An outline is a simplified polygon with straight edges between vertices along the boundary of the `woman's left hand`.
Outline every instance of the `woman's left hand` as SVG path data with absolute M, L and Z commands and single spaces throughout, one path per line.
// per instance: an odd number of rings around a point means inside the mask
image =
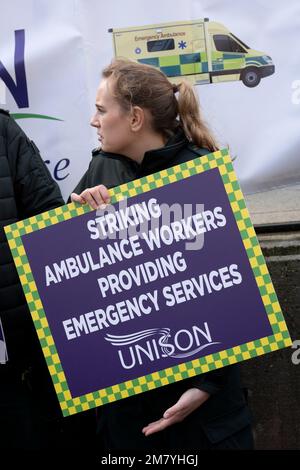
M 145 436 L 161 431 L 170 426 L 174 424 L 182 421 L 191 413 L 200 406 L 208 399 L 210 395 L 203 391 L 196 388 L 192 388 L 184 392 L 176 404 L 167 410 L 165 412 L 163 416 L 160 420 L 153 422 L 144 427 L 142 431 Z

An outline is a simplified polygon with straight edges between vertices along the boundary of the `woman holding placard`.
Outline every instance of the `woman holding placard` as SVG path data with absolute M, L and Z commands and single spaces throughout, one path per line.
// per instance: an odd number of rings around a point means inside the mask
M 125 60 L 115 60 L 105 70 L 96 96 L 96 112 L 90 124 L 97 129 L 101 148 L 94 156 L 89 168 L 71 196 L 72 201 L 89 204 L 95 209 L 109 203 L 109 188 L 140 178 L 217 150 L 217 145 L 200 116 L 199 107 L 193 88 L 187 83 L 183 82 L 178 85 L 172 85 L 161 71 L 152 67 Z M 250 418 L 243 391 L 240 387 L 237 366 L 231 366 L 190 378 L 100 407 L 100 436 L 105 442 L 106 449 L 140 449 L 144 450 L 217 449 L 232 448 L 251 449 L 253 444 L 250 423 Z

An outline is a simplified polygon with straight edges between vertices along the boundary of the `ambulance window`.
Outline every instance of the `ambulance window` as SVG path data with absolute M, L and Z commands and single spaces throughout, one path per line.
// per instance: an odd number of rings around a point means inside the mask
M 225 35 L 215 35 L 213 36 L 215 45 L 217 51 L 228 52 L 235 52 L 245 53 L 246 51 L 233 39 L 229 36 Z
M 149 41 L 147 44 L 147 48 L 148 52 L 154 52 L 158 51 L 171 50 L 175 49 L 175 44 L 174 39 L 164 39 L 166 40 L 161 40 Z
M 238 41 L 241 45 L 247 49 L 249 49 L 251 48 L 247 45 L 241 40 L 232 33 L 230 33 L 233 38 Z

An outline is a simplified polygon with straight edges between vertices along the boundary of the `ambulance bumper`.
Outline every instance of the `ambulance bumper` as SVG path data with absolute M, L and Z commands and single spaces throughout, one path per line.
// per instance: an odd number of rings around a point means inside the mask
M 274 74 L 275 70 L 275 66 L 273 65 L 268 65 L 266 66 L 262 66 L 260 69 L 260 76 L 262 77 L 266 77 L 271 75 Z

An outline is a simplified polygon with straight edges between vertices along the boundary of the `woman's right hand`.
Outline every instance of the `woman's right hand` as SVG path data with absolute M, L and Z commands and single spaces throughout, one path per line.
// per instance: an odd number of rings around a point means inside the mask
M 71 193 L 71 200 L 78 203 L 83 204 L 87 203 L 95 210 L 99 208 L 103 209 L 110 202 L 110 198 L 109 191 L 104 185 L 99 185 L 94 187 L 85 189 L 81 194 Z

